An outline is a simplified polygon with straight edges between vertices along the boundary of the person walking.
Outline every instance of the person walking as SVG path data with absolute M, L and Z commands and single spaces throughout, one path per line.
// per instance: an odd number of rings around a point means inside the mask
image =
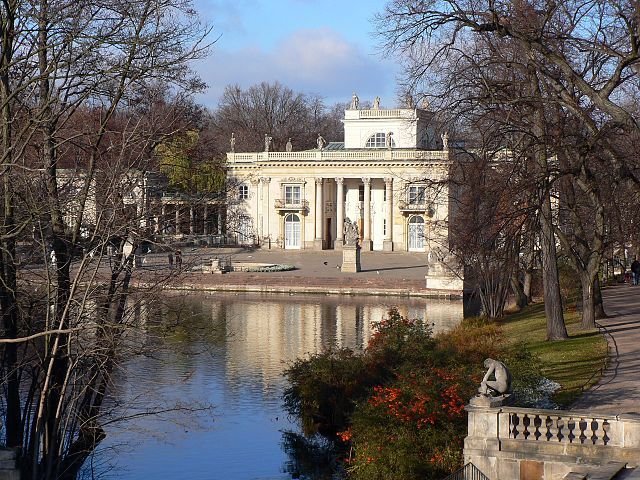
M 173 270 L 174 258 L 173 251 L 172 253 L 171 250 L 168 254 L 168 262 L 171 270 L 172 268 Z
M 636 257 L 634 260 L 631 265 L 632 279 L 632 284 L 635 285 L 639 285 L 640 283 L 640 261 L 638 261 Z

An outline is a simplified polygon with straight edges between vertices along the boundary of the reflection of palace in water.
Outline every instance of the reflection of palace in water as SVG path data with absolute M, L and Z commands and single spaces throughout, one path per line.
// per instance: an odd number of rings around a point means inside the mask
M 303 300 L 284 298 L 279 299 L 269 298 L 234 298 L 205 300 L 211 305 L 212 318 L 220 317 L 220 310 L 224 310 L 225 328 L 230 335 L 226 345 L 226 371 L 228 376 L 257 375 L 261 377 L 265 387 L 282 381 L 282 373 L 288 364 L 299 358 L 318 353 L 332 347 L 360 350 L 366 346 L 374 330 L 373 324 L 383 319 L 389 309 L 397 299 L 321 299 L 307 297 Z M 404 304 L 397 305 L 399 312 L 406 317 L 426 321 L 435 333 L 448 329 L 462 320 L 462 301 L 428 300 L 410 301 L 403 299 Z
M 190 295 L 179 298 L 167 297 L 153 309 L 145 302 L 132 304 L 131 323 L 137 327 L 137 341 L 143 341 L 147 336 L 146 328 L 148 315 L 161 313 L 164 318 L 171 309 L 182 309 L 181 305 L 190 304 L 192 308 L 186 309 L 201 317 L 210 319 L 207 323 L 211 329 L 220 329 L 226 336 L 221 344 L 225 374 L 228 378 L 257 377 L 265 388 L 282 382 L 282 371 L 296 359 L 319 353 L 330 348 L 347 348 L 358 351 L 365 348 L 374 330 L 374 324 L 385 318 L 389 309 L 394 305 L 404 317 L 424 321 L 435 334 L 448 330 L 463 319 L 463 301 L 428 299 L 414 299 L 390 297 L 320 297 L 316 296 L 240 295 L 219 294 L 214 296 L 202 295 Z

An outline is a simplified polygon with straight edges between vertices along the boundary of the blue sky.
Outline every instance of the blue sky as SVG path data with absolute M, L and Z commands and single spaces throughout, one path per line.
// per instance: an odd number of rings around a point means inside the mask
M 215 107 L 226 84 L 238 84 L 244 88 L 262 81 L 279 82 L 295 91 L 323 96 L 329 105 L 339 101 L 348 102 L 353 91 L 357 92 L 361 100 L 372 100 L 377 95 L 381 96 L 383 108 L 396 106 L 396 77 L 400 69 L 395 62 L 380 55 L 379 41 L 373 34 L 372 16 L 383 9 L 387 0 L 196 0 L 197 7 L 204 20 L 213 25 L 213 38 L 219 37 L 209 57 L 194 66 L 209 85 L 209 90 L 197 99 L 208 107 Z

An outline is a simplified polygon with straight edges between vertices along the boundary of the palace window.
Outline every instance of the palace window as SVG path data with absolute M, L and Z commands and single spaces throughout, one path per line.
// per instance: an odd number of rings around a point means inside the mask
M 414 205 L 421 205 L 426 203 L 426 186 L 409 186 L 408 196 L 408 200 L 409 204 Z
M 238 189 L 238 196 L 239 200 L 247 200 L 249 197 L 249 187 L 246 185 L 240 185 Z
M 284 190 L 285 204 L 291 204 L 296 205 L 301 203 L 301 185 L 285 185 Z
M 382 132 L 378 132 L 370 136 L 367 141 L 365 145 L 366 148 L 383 148 L 391 146 L 391 147 L 395 147 L 395 142 L 391 134 L 391 145 L 387 145 L 387 134 Z

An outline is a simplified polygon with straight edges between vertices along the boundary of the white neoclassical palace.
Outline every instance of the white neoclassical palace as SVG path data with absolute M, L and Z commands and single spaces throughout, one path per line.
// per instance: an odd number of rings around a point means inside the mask
M 236 200 L 228 206 L 228 226 L 236 232 L 241 243 L 288 249 L 341 249 L 343 244 L 343 226 L 346 218 L 357 224 L 363 250 L 427 252 L 449 247 L 448 226 L 450 207 L 448 178 L 450 165 L 447 135 L 436 136 L 429 111 L 417 108 L 381 109 L 377 100 L 372 109 L 359 109 L 356 95 L 344 118 L 344 142 L 327 142 L 319 135 L 317 149 L 293 152 L 290 143 L 285 152 L 269 151 L 269 139 L 265 134 L 265 151 L 253 153 L 235 153 L 232 139 L 232 152 L 227 154 L 228 177 L 234 186 Z

